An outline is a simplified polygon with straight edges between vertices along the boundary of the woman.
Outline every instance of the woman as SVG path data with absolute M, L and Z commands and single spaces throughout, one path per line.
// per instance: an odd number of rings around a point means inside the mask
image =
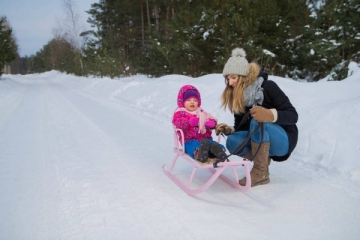
M 260 67 L 254 63 L 247 63 L 245 51 L 241 48 L 236 48 L 232 51 L 232 55 L 224 66 L 223 73 L 225 80 L 226 86 L 222 94 L 222 107 L 227 108 L 234 114 L 235 126 L 229 126 L 223 123 L 217 124 L 216 129 L 216 135 L 222 133 L 228 136 L 226 143 L 227 148 L 232 154 L 250 133 L 255 132 L 251 135 L 251 139 L 242 151 L 234 153 L 245 158 L 250 159 L 256 154 L 253 160 L 254 165 L 250 173 L 251 177 L 251 185 L 254 186 L 270 183 L 270 178 L 269 167 L 271 159 L 275 161 L 283 161 L 288 159 L 297 144 L 298 134 L 296 123 L 298 119 L 298 114 L 288 98 L 275 82 L 267 80 L 267 73 L 260 72 Z M 256 130 L 260 122 L 264 124 L 264 134 L 261 134 L 260 129 Z M 243 186 L 246 186 L 246 178 L 242 178 L 238 183 Z M 240 125 L 244 117 L 248 118 Z M 245 114 L 250 111 L 250 115 Z

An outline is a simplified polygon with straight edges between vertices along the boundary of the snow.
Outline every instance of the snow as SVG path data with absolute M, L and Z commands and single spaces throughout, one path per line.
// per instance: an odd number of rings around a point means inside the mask
M 357 127 L 360 116 L 360 72 L 357 65 L 351 64 L 352 75 L 342 82 L 329 82 L 303 83 L 270 75 L 289 97 L 299 114 L 299 142 L 290 159 L 282 163 L 272 162 L 270 166 L 270 184 L 253 188 L 246 192 L 240 192 L 221 180 L 217 180 L 209 189 L 194 197 L 187 195 L 176 186 L 162 171 L 162 164 L 169 165 L 174 157 L 172 137 L 171 117 L 176 105 L 177 92 L 182 85 L 194 84 L 202 94 L 203 108 L 218 118 L 220 122 L 233 124 L 233 116 L 220 108 L 220 96 L 225 84 L 221 74 L 212 74 L 197 78 L 192 78 L 180 75 L 171 75 L 158 78 L 147 78 L 141 75 L 113 80 L 106 78 L 86 78 L 63 74 L 55 71 L 30 75 L 3 75 L 0 86 L 0 239 L 221 239 L 359 239 L 360 207 L 360 175 L 359 146 L 360 132 Z M 189 175 L 192 167 L 181 161 L 176 169 L 178 176 L 185 180 Z M 198 185 L 211 175 L 208 171 L 198 171 L 193 184 Z
M 268 55 L 272 57 L 275 57 L 276 55 L 268 50 L 264 49 L 263 52 L 265 55 Z

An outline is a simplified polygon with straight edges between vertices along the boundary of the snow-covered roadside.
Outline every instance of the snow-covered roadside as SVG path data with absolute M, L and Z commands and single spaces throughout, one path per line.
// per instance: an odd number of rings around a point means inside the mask
M 43 74 L 16 76 L 7 75 L 0 82 L 0 137 L 0 213 L 0 239 L 227 239 L 335 239 L 339 238 L 356 239 L 360 232 L 357 223 L 360 219 L 357 203 L 360 197 L 358 155 L 360 150 L 357 145 L 358 131 L 354 131 L 355 122 L 359 115 L 359 81 L 348 81 L 333 83 L 300 83 L 271 77 L 282 87 L 298 110 L 300 117 L 298 125 L 300 132 L 299 143 L 291 159 L 283 163 L 271 163 L 271 181 L 269 185 L 254 188 L 247 192 L 241 193 L 219 180 L 205 192 L 195 197 L 188 196 L 175 186 L 163 173 L 161 167 L 165 163 L 169 164 L 173 158 L 170 119 L 176 103 L 176 94 L 181 85 L 190 83 L 196 85 L 202 93 L 203 107 L 224 122 L 232 123 L 232 115 L 219 109 L 219 98 L 224 84 L 221 75 L 215 74 L 196 79 L 180 76 L 168 76 L 158 79 L 148 79 L 141 76 L 117 80 L 76 77 L 55 72 L 50 72 Z M 179 164 L 179 177 L 186 178 L 192 169 L 185 164 Z M 197 177 L 195 184 L 209 176 L 209 172 L 200 172 Z

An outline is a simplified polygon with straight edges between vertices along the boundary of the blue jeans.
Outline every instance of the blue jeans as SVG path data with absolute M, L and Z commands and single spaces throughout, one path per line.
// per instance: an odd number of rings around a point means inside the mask
M 194 158 L 194 153 L 196 149 L 200 147 L 200 141 L 196 140 L 192 140 L 185 142 L 185 153 L 187 153 L 189 155 L 193 158 Z M 214 140 L 210 139 L 209 140 L 210 143 L 214 142 Z M 222 148 L 226 148 L 221 144 L 220 145 Z
M 270 142 L 269 156 L 283 156 L 287 154 L 289 150 L 289 142 L 288 137 L 284 129 L 279 125 L 274 123 L 270 123 L 266 122 L 264 125 L 264 134 L 262 142 Z M 226 147 L 231 154 L 240 144 L 247 137 L 248 131 L 239 131 L 233 133 L 229 135 L 226 141 Z M 241 156 L 245 155 L 251 151 L 251 142 L 260 143 L 261 141 L 261 129 L 259 128 L 251 137 L 251 141 L 249 141 L 247 143 L 245 147 L 242 152 L 235 153 L 236 155 Z M 254 131 L 259 124 L 256 120 L 252 119 L 250 123 L 250 133 Z

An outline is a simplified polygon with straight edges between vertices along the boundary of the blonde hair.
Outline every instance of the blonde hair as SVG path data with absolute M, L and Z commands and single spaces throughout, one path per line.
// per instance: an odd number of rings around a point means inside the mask
M 221 99 L 221 108 L 225 108 L 224 109 L 228 108 L 229 109 L 231 113 L 245 113 L 244 94 L 245 88 L 254 83 L 258 76 L 260 72 L 260 67 L 255 63 L 250 63 L 249 66 L 249 72 L 247 76 L 243 76 L 239 75 L 237 76 L 239 77 L 235 86 L 233 87 L 230 86 L 226 75 L 225 78 L 225 82 L 226 86 L 222 94 Z

